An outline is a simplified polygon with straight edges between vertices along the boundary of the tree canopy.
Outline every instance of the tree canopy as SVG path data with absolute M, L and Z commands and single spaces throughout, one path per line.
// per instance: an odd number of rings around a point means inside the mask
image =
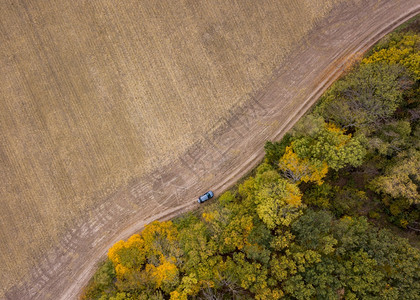
M 99 267 L 84 294 L 85 299 L 117 300 L 128 299 L 180 300 L 199 299 L 418 299 L 420 292 L 420 250 L 395 233 L 402 233 L 385 221 L 390 221 L 409 233 L 420 229 L 420 112 L 418 66 L 419 36 L 400 32 L 378 46 L 351 72 L 332 86 L 315 109 L 299 121 L 290 133 L 279 142 L 266 142 L 266 156 L 263 162 L 239 184 L 196 212 L 186 214 L 172 221 L 152 223 L 126 241 L 119 241 L 109 249 L 107 260 Z M 380 229 L 370 222 L 384 217 L 381 222 L 394 230 Z

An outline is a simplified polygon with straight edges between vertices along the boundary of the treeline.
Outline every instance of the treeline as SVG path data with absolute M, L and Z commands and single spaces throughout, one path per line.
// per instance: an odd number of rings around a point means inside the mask
M 316 116 L 343 129 L 348 134 L 361 141 L 366 152 L 363 163 L 356 168 L 345 168 L 335 174 L 331 173 L 323 186 L 311 187 L 307 197 L 308 202 L 319 207 L 333 210 L 337 216 L 362 214 L 367 208 L 369 217 L 378 219 L 385 217 L 397 226 L 415 231 L 420 231 L 420 83 L 420 38 L 417 32 L 392 33 L 379 43 L 354 71 L 338 82 L 323 96 L 311 116 Z
M 420 292 L 420 251 L 393 233 L 370 224 L 367 220 L 389 221 L 408 231 L 420 230 L 419 204 L 420 200 L 420 38 L 417 32 L 404 30 L 386 37 L 352 70 L 330 88 L 310 114 L 306 116 L 279 142 L 267 142 L 264 162 L 243 182 L 208 205 L 199 213 L 191 213 L 169 222 L 152 222 L 142 232 L 116 244 L 108 251 L 108 258 L 97 271 L 84 293 L 84 299 L 276 299 L 418 299 Z

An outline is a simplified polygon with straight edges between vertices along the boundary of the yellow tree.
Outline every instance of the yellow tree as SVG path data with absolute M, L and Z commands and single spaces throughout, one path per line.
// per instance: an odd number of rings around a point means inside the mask
M 311 161 L 307 158 L 299 158 L 297 154 L 293 150 L 289 145 L 286 149 L 285 153 L 279 162 L 279 168 L 283 173 L 285 177 L 289 179 L 295 183 L 306 182 L 310 181 L 315 182 L 320 185 L 324 182 L 321 180 L 325 177 L 328 171 L 328 166 L 326 162 L 322 161 L 317 161 L 315 162 Z
M 179 280 L 179 273 L 177 265 L 182 252 L 178 244 L 178 233 L 176 228 L 172 222 L 160 222 L 156 221 L 144 227 L 143 233 L 133 235 L 126 241 L 120 241 L 113 245 L 108 252 L 108 256 L 115 268 L 117 279 L 117 285 L 123 289 L 140 288 L 147 286 L 152 286 L 156 289 L 160 289 L 168 293 L 175 287 Z
M 389 47 L 378 50 L 368 57 L 362 60 L 362 64 L 370 64 L 380 62 L 385 62 L 389 64 L 400 64 L 404 66 L 411 71 L 413 75 L 416 80 L 420 79 L 420 54 L 418 50 L 420 47 L 420 36 L 415 34 L 407 34 L 403 36 L 398 36 L 398 34 L 394 34 L 395 40 L 391 41 Z
M 139 234 L 135 234 L 126 241 L 120 241 L 116 243 L 109 249 L 108 253 L 108 257 L 114 265 L 116 273 L 117 278 L 122 279 L 132 272 L 139 271 L 143 265 L 145 261 L 144 241 Z
M 171 287 L 175 287 L 178 283 L 179 279 L 179 271 L 176 265 L 176 258 L 172 257 L 168 259 L 165 256 L 161 255 L 160 260 L 160 265 L 156 266 L 152 264 L 146 264 L 145 272 L 149 275 L 151 280 L 155 284 L 154 289 L 161 289 L 165 291 L 170 292 L 171 291 Z

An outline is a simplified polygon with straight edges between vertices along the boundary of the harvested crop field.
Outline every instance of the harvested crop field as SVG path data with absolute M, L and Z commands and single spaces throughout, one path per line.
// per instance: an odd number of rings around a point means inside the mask
M 135 216 L 143 222 L 165 214 L 164 209 L 191 201 L 188 197 L 198 192 L 198 186 L 190 190 L 183 203 L 175 202 L 162 206 L 149 203 L 141 191 L 146 190 L 138 178 L 170 163 L 216 128 L 233 107 L 245 102 L 258 93 L 273 77 L 274 71 L 312 29 L 326 21 L 330 10 L 340 11 L 343 2 L 349 3 L 349 11 L 363 11 L 365 1 L 285 1 L 166 1 L 88 1 L 48 3 L 40 1 L 4 1 L 0 3 L 0 63 L 2 78 L 0 85 L 0 175 L 0 200 L 3 208 L 0 212 L 0 261 L 2 265 L 0 298 L 4 295 L 9 299 L 71 299 L 83 282 L 73 282 L 87 264 L 87 273 L 91 272 L 93 255 L 97 258 L 118 232 L 132 233 L 129 221 Z M 185 188 L 193 186 L 187 181 L 173 183 L 170 178 L 193 177 L 187 173 L 169 172 L 144 180 L 155 192 L 153 200 L 175 193 L 168 188 L 180 187 L 181 197 Z M 372 9 L 387 5 L 392 1 L 366 1 Z M 198 179 L 206 184 L 215 182 L 217 174 L 212 173 Z M 295 92 L 303 102 L 305 91 L 293 90 L 284 95 L 286 99 Z M 223 165 L 224 171 L 234 170 L 238 165 Z M 331 34 L 322 41 L 324 46 L 335 35 Z M 380 18 L 372 21 L 379 25 L 387 23 Z M 325 50 L 331 50 L 343 44 L 338 42 Z M 302 65 L 296 70 L 289 66 L 289 70 L 302 73 Z M 405 12 L 402 8 L 389 21 Z M 269 133 L 277 125 L 270 122 Z M 362 13 L 362 22 L 369 17 Z M 235 138 L 248 140 L 247 135 Z M 300 106 L 285 106 L 292 110 Z M 232 152 L 236 160 L 241 155 Z M 128 201 L 134 197 L 142 201 Z
M 71 227 L 80 214 L 145 172 L 169 162 L 215 125 L 216 121 L 231 107 L 243 101 L 264 84 L 293 44 L 300 40 L 330 9 L 335 1 L 329 0 L 316 4 L 310 1 L 147 1 L 0 1 L 0 64 L 2 77 L 0 84 L 0 175 L 0 196 L 2 208 L 0 212 L 0 263 L 3 267 L 0 275 L 1 289 L 7 288 L 23 275 L 49 245 L 56 243 L 63 229 Z

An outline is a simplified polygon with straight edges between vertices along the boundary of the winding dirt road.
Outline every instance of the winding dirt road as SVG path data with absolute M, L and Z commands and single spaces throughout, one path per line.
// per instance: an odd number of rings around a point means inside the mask
M 111 196 L 80 220 L 77 227 L 70 230 L 63 237 L 60 243 L 54 246 L 23 281 L 6 292 L 5 299 L 76 299 L 94 271 L 97 264 L 105 255 L 108 248 L 118 240 L 126 238 L 137 231 L 141 230 L 144 224 L 156 219 L 167 219 L 183 212 L 196 208 L 196 196 L 211 188 L 218 195 L 231 186 L 254 167 L 264 157 L 263 146 L 266 140 L 278 140 L 305 113 L 330 84 L 339 77 L 353 59 L 364 52 L 381 37 L 420 12 L 420 0 L 362 0 L 338 7 L 305 39 L 296 48 L 274 74 L 271 81 L 245 104 L 230 111 L 230 117 L 220 119 L 219 126 L 192 147 L 177 160 L 163 168 L 135 180 L 125 189 Z

